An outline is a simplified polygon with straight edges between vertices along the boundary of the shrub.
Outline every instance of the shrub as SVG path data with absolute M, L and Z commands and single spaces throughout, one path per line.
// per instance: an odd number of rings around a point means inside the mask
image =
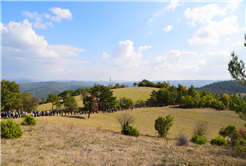
M 224 127 L 220 129 L 219 134 L 220 135 L 225 138 L 226 138 L 226 137 L 230 139 L 230 140 L 227 141 L 233 146 L 236 144 L 237 140 L 239 137 L 238 131 L 237 131 L 235 126 L 231 125 L 226 126 L 228 127 Z
M 23 125 L 35 125 L 36 124 L 36 120 L 32 117 L 30 116 L 32 115 L 27 115 L 29 116 L 25 116 L 24 119 L 24 121 L 20 124 Z
M 211 138 L 210 144 L 220 146 L 226 146 L 227 144 L 226 140 L 220 136 L 217 137 L 212 139 Z
M 126 135 L 130 135 L 138 137 L 140 135 L 139 131 L 131 126 L 130 126 L 128 121 L 125 121 L 127 122 L 123 125 L 123 129 L 121 131 L 122 134 Z
M 193 130 L 193 135 L 196 136 L 194 135 L 204 136 L 208 134 L 209 130 L 208 131 L 208 126 L 206 122 L 198 122 L 195 126 Z
M 207 140 L 204 136 L 196 135 L 191 138 L 191 142 L 192 142 L 202 145 L 202 144 L 206 144 Z
M 9 139 L 10 138 L 17 138 L 22 136 L 23 134 L 23 132 L 21 128 L 20 124 L 17 123 L 10 119 L 9 118 L 7 122 L 5 122 L 1 121 L 1 138 L 5 138 Z
M 160 136 L 161 137 L 165 137 L 165 139 L 167 135 L 169 130 L 170 130 L 170 128 L 173 124 L 173 119 L 175 118 L 170 116 L 172 115 L 167 115 L 166 118 L 164 118 L 160 116 L 159 115 L 158 119 L 155 120 L 155 128 L 158 132 Z
M 117 119 L 120 124 L 122 129 L 123 129 L 124 124 L 128 121 L 129 124 L 131 124 L 135 121 L 134 120 L 133 116 L 132 116 L 126 112 L 127 113 L 122 114 L 117 117 Z
M 177 137 L 176 138 L 178 147 L 179 146 L 188 145 L 188 139 L 186 135 L 184 135 L 186 134 L 180 131 Z
M 235 146 L 234 149 L 239 152 L 245 153 L 245 148 L 246 150 L 245 146 L 246 148 L 246 140 L 239 138 L 237 141 Z

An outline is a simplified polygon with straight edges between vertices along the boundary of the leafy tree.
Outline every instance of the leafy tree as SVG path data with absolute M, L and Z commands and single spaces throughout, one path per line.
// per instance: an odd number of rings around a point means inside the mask
M 32 111 L 33 110 L 37 110 L 38 104 L 39 104 L 39 100 L 35 95 L 33 98 L 32 96 L 30 100 L 31 106 Z
M 246 86 L 246 77 L 245 68 L 245 64 L 242 60 L 238 61 L 238 57 L 236 56 L 234 52 L 232 52 L 231 56 L 232 58 L 229 63 L 228 65 L 228 69 L 230 73 L 233 78 L 239 81 L 239 83 L 245 86 Z M 237 112 L 242 119 L 246 120 L 246 109 L 245 105 L 242 101 L 238 101 L 238 98 L 231 108 L 229 109 L 231 109 Z M 245 42 L 244 45 L 246 48 L 246 33 L 244 37 L 245 38 Z M 243 105 L 238 105 L 238 104 L 242 104 Z M 241 98 L 240 100 L 242 100 Z
M 72 112 L 73 111 L 77 109 L 77 103 L 75 97 L 71 96 L 69 95 L 71 94 L 67 94 L 64 98 L 63 100 L 64 104 L 64 108 L 65 107 L 70 111 Z
M 160 136 L 161 137 L 165 137 L 166 139 L 166 137 L 168 133 L 168 132 L 173 124 L 173 119 L 175 118 L 170 116 L 172 115 L 167 115 L 166 118 L 164 118 L 160 116 L 155 120 L 155 128 L 158 132 Z
M 58 96 L 63 98 L 67 95 L 70 94 L 68 95 L 74 96 L 75 91 L 73 90 L 66 90 L 58 94 Z
M 143 106 L 147 103 L 145 101 L 141 99 L 142 100 L 137 100 L 135 103 L 135 105 L 139 106 L 137 105 L 142 106 Z
M 220 99 L 225 106 L 227 107 L 229 104 L 229 102 L 230 98 L 228 94 L 223 93 L 222 98 Z
M 229 109 L 232 110 L 233 110 L 238 114 L 241 119 L 246 120 L 246 101 L 243 100 L 241 95 L 237 96 L 235 93 L 231 96 L 229 104 Z
M 138 85 L 137 82 L 134 82 L 133 86 L 136 87 Z
M 31 93 L 28 93 L 24 92 L 21 96 L 21 103 L 22 107 L 26 112 L 30 112 L 32 110 L 31 99 Z
M 191 95 L 189 96 L 194 97 L 196 95 L 194 86 L 192 84 L 188 90 L 188 95 Z
M 1 82 L 1 111 L 8 111 L 12 108 L 14 104 L 20 104 L 21 101 L 20 100 L 21 93 L 20 92 L 19 85 L 14 82 L 16 81 L 9 82 L 11 81 L 3 80 Z
M 53 109 L 53 105 L 59 101 L 59 98 L 56 94 L 52 93 L 53 94 L 49 94 L 47 98 L 47 102 L 51 102 L 52 104 L 52 111 Z
M 127 86 L 125 84 L 121 84 L 120 87 L 121 88 L 125 88 Z
M 113 96 L 113 91 L 109 91 L 111 90 L 107 87 L 103 85 L 95 84 L 94 85 L 91 89 L 90 87 L 91 95 L 95 96 L 95 98 L 96 98 L 98 102 L 98 106 L 99 110 L 109 109 L 114 107 L 117 101 L 116 102 L 116 97 Z
M 111 90 L 112 89 L 114 88 L 113 84 L 109 84 L 108 86 Z
M 120 84 L 118 83 L 116 83 L 114 88 L 120 88 Z
M 88 118 L 90 118 L 90 114 L 94 111 L 98 111 L 98 107 L 97 102 L 98 102 L 93 95 L 89 96 L 85 96 L 83 99 L 84 107 L 85 110 L 89 111 L 88 116 Z
M 132 107 L 134 104 L 133 100 L 129 98 L 128 99 L 124 97 L 123 98 L 123 102 L 125 106 L 127 106 Z

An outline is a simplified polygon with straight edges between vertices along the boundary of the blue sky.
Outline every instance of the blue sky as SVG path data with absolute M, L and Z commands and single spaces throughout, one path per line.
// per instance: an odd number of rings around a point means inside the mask
M 114 80 L 138 81 L 142 79 L 155 80 L 191 80 L 202 79 L 207 80 L 230 79 L 231 77 L 227 69 L 227 65 L 231 57 L 230 53 L 234 50 L 241 60 L 245 60 L 245 52 L 243 47 L 245 27 L 245 3 L 240 1 L 212 2 L 180 2 L 176 1 L 158 2 L 46 2 L 9 2 L 3 1 L 1 5 L 2 56 L 2 79 L 23 77 L 35 79 L 50 80 L 64 79 L 71 80 L 108 80 L 109 76 Z

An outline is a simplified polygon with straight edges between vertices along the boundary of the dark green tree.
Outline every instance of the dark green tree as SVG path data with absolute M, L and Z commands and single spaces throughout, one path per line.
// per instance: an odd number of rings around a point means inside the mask
M 20 92 L 19 85 L 14 82 L 16 81 L 9 82 L 11 81 L 3 80 L 1 82 L 1 111 L 8 111 L 12 108 L 14 104 L 17 104 L 21 102 L 20 98 L 21 94 Z
M 68 110 L 69 111 L 71 112 L 77 109 L 78 107 L 77 108 L 77 103 L 75 97 L 72 96 L 68 93 L 64 98 L 63 100 L 64 104 L 64 108 L 65 106 Z
M 90 87 L 91 95 L 95 96 L 95 98 L 96 98 L 98 102 L 98 106 L 99 110 L 109 109 L 113 108 L 116 104 L 117 100 L 116 102 L 116 97 L 113 96 L 113 91 L 109 91 L 111 90 L 107 87 L 103 85 L 95 84 L 94 85 L 91 89 Z
M 232 52 L 231 56 L 232 58 L 228 64 L 228 69 L 230 73 L 233 78 L 239 81 L 239 83 L 245 86 L 246 86 L 246 77 L 245 68 L 245 64 L 242 60 L 238 61 L 238 59 L 237 54 L 236 56 L 234 52 Z M 239 98 L 239 99 L 234 96 L 233 100 L 230 101 L 230 106 L 229 108 L 239 114 L 240 118 L 246 120 L 246 106 L 244 103 L 242 98 Z M 246 48 L 246 33 L 244 37 L 245 38 L 245 42 L 244 45 Z

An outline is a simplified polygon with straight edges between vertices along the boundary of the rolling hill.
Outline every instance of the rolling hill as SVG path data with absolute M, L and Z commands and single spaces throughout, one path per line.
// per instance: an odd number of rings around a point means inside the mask
M 128 87 L 124 88 L 120 88 L 111 90 L 113 91 L 113 95 L 118 98 L 124 97 L 129 98 L 131 98 L 134 102 L 140 99 L 147 100 L 150 96 L 151 92 L 154 90 L 158 90 L 158 88 L 142 87 Z M 38 106 L 38 110 L 46 110 L 51 109 L 52 106 L 51 103 L 47 103 Z M 78 106 L 84 106 L 82 105 L 82 101 L 80 97 L 80 96 L 75 96 Z
M 30 83 L 20 84 L 20 89 L 21 93 L 28 92 L 30 92 L 32 96 L 37 96 L 40 100 L 42 97 L 47 98 L 48 94 L 49 94 L 53 93 L 58 94 L 63 91 L 70 89 L 75 90 L 78 88 L 92 87 L 90 86 L 92 85 L 82 82 L 83 81 L 71 82 L 62 82 L 51 81 L 47 82 L 40 82 Z
M 205 91 L 209 91 L 213 94 L 218 94 L 225 93 L 231 95 L 235 92 L 236 93 L 245 93 L 246 91 L 246 90 L 245 86 L 241 85 L 238 81 L 234 80 L 229 80 L 231 81 L 223 81 L 215 82 L 211 84 L 207 85 L 204 86 L 199 88 L 195 88 L 196 90 Z

